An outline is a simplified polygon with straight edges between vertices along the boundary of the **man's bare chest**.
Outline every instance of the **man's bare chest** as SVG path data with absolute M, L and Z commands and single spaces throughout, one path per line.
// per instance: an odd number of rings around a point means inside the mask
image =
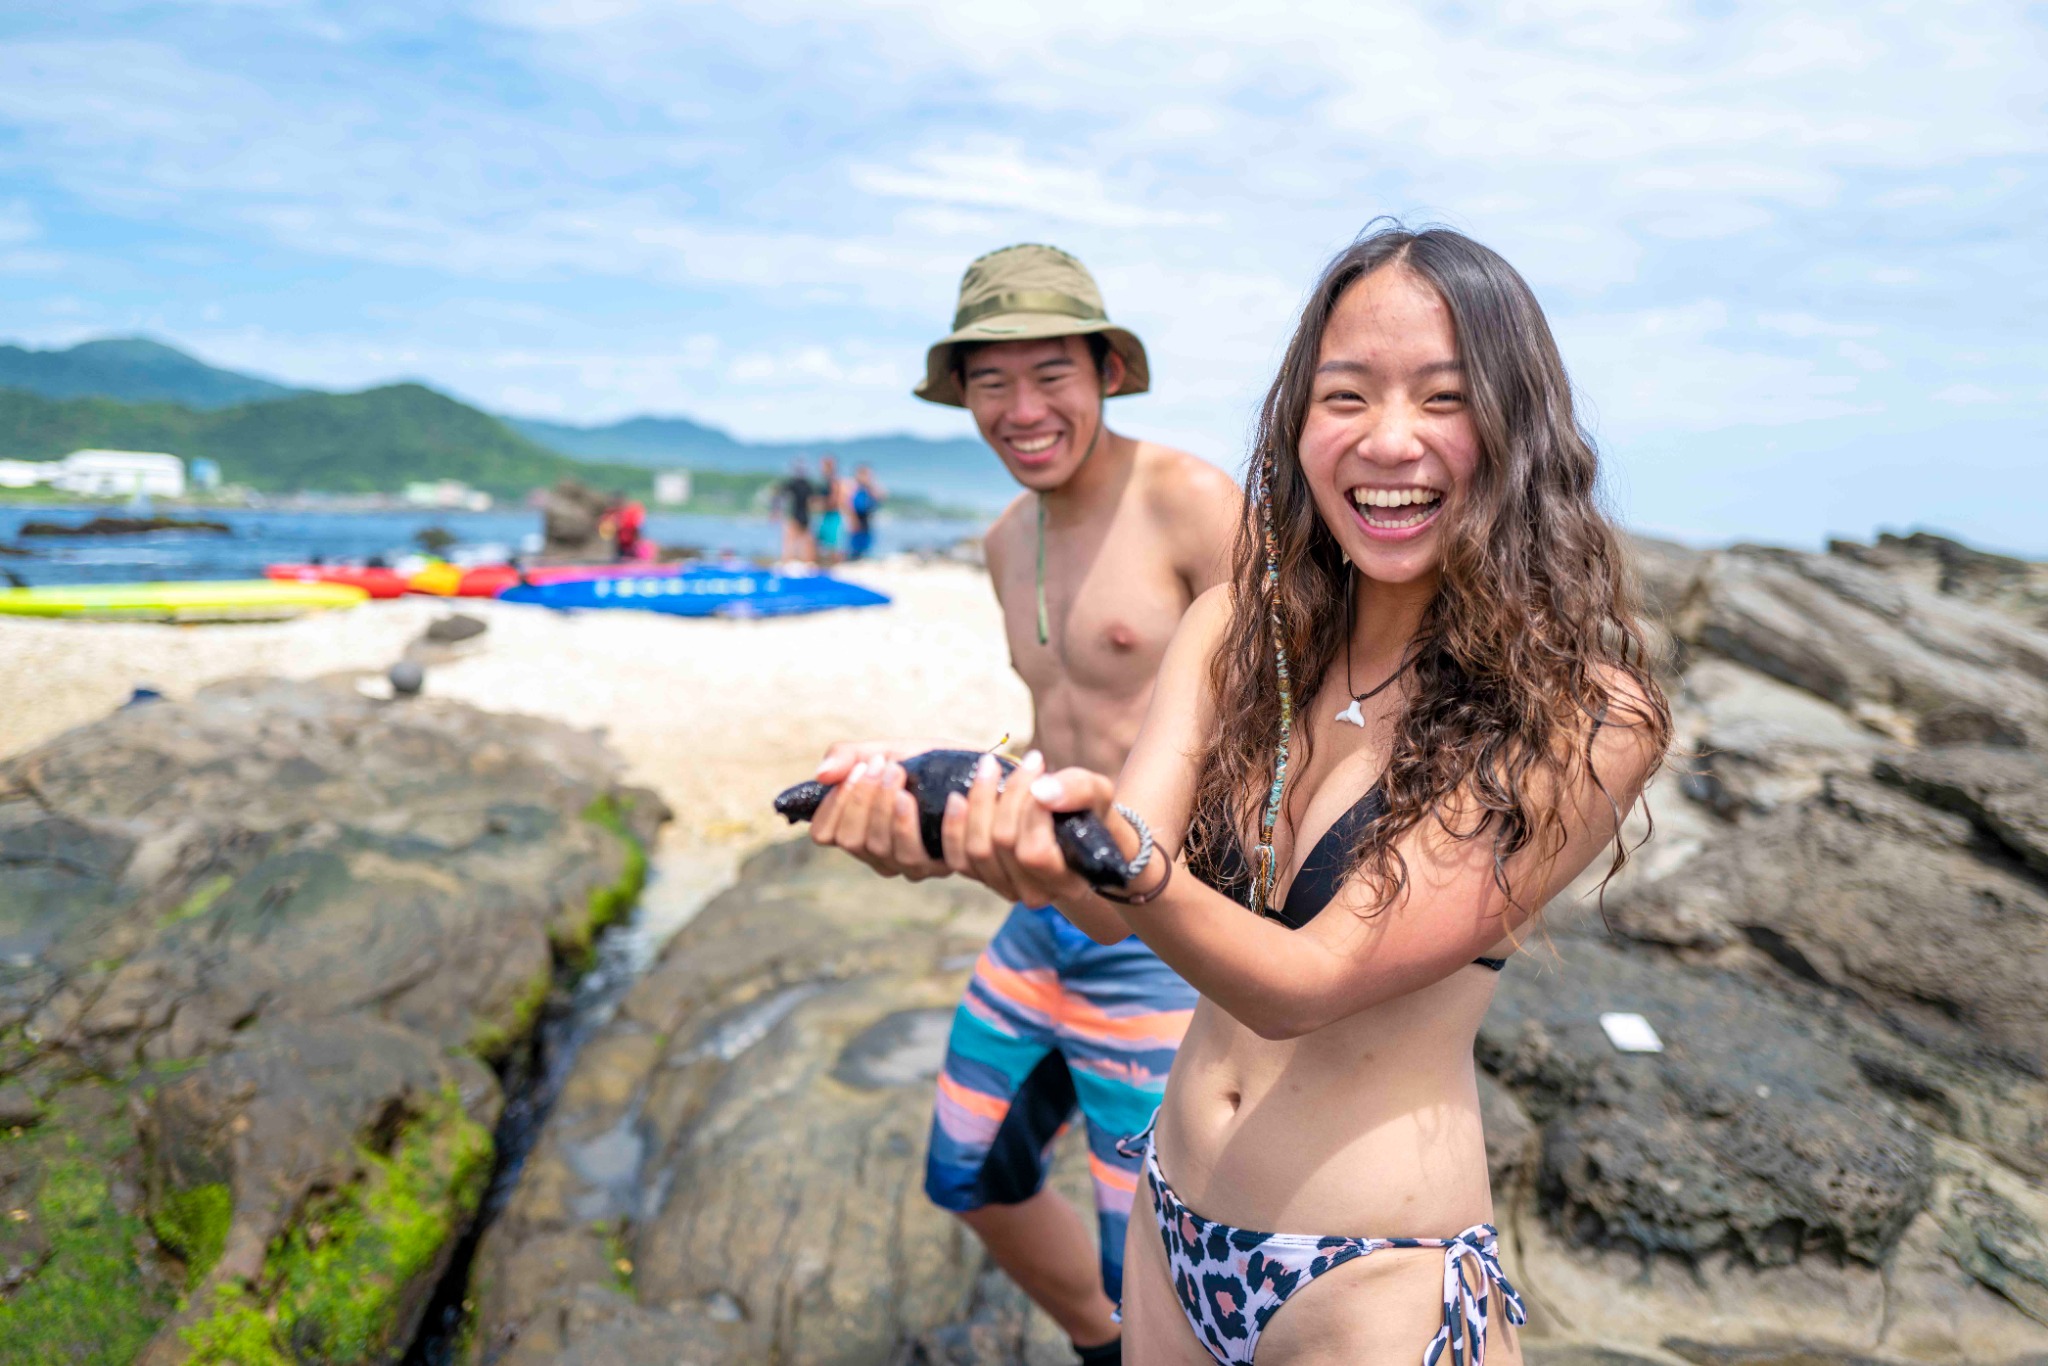
M 1063 563 L 1049 555 L 1043 581 L 1045 639 L 1040 640 L 1040 584 L 1035 555 L 1015 556 L 997 584 L 1013 666 L 1036 695 L 1065 685 L 1121 693 L 1149 686 L 1188 602 L 1187 589 L 1161 546 L 1151 554 L 1130 554 L 1137 547 L 1120 547 L 1121 553 L 1098 553 L 1082 564 Z

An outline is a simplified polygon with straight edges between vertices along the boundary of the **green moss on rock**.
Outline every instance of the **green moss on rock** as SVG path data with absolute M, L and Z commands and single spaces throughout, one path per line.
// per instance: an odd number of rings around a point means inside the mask
M 127 1366 L 148 1342 L 158 1322 L 173 1309 L 170 1288 L 150 1277 L 139 1255 L 149 1240 L 142 1218 L 121 1208 L 110 1185 L 111 1154 L 85 1152 L 74 1138 L 64 1155 L 44 1162 L 31 1216 L 41 1223 L 49 1255 L 39 1271 L 0 1303 L 0 1357 L 13 1366 Z
M 224 1249 L 233 1213 L 233 1197 L 226 1184 L 214 1182 L 188 1190 L 168 1192 L 151 1212 L 150 1223 L 160 1240 L 183 1259 L 188 1269 L 188 1284 L 196 1284 L 219 1258 Z
M 610 885 L 594 889 L 590 895 L 585 944 L 602 929 L 624 917 L 632 908 L 645 884 L 648 868 L 647 851 L 626 820 L 631 800 L 606 793 L 593 801 L 583 814 L 585 819 L 603 828 L 622 841 L 625 849 L 625 863 L 619 879 Z
M 313 1206 L 271 1250 L 256 1295 L 219 1297 L 211 1314 L 181 1330 L 197 1361 L 260 1366 L 290 1360 L 343 1364 L 384 1360 L 396 1352 L 402 1301 L 429 1274 L 474 1213 L 488 1179 L 493 1147 L 490 1133 L 466 1115 L 452 1086 L 400 1131 L 388 1155 L 362 1148 L 358 1154 L 365 1176 L 359 1183 Z M 242 1355 L 257 1336 L 272 1355 Z
M 216 1287 L 213 1311 L 206 1317 L 182 1330 L 180 1337 L 190 1351 L 188 1366 L 298 1366 L 277 1347 L 273 1324 L 253 1298 L 242 1287 Z
M 160 918 L 158 922 L 160 927 L 168 927 L 204 915 L 212 906 L 234 883 L 234 877 L 222 873 L 211 879 L 192 892 L 184 901 Z
M 486 1062 L 495 1063 L 501 1060 L 532 1032 L 553 985 L 553 972 L 551 967 L 536 974 L 512 1003 L 508 1020 L 503 1023 L 486 1019 L 478 1026 L 469 1043 L 470 1051 Z

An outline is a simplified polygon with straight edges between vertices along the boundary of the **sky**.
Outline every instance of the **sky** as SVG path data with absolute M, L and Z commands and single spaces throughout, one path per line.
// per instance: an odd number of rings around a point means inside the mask
M 960 270 L 979 253 L 1020 240 L 1054 242 L 1091 265 L 1114 317 L 1146 340 L 1154 391 L 1113 405 L 1118 430 L 1182 445 L 1232 470 L 1304 292 L 1325 260 L 1377 216 L 1456 226 L 1503 252 L 1543 300 L 1604 457 L 1610 506 L 1634 528 L 1702 543 L 1746 538 L 1795 544 L 1929 526 L 1993 546 L 2048 556 L 2048 7 L 2019 3 L 1409 3 L 1405 2 L 916 4 L 895 0 L 752 0 L 742 5 L 593 0 L 100 3 L 0 8 L 0 338 L 43 347 L 140 332 L 227 366 L 330 389 L 415 377 L 495 411 L 593 424 L 643 412 L 692 416 L 753 439 L 973 433 L 966 415 L 910 398 L 925 347 L 948 329 Z

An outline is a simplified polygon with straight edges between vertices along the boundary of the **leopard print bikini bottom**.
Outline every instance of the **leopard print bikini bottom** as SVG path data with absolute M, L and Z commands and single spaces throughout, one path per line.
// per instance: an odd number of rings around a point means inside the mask
M 1383 1238 L 1278 1234 L 1236 1228 L 1202 1218 L 1178 1199 L 1161 1173 L 1150 1125 L 1136 1139 L 1126 1140 L 1132 1156 L 1140 1146 L 1176 1294 L 1191 1330 L 1220 1366 L 1251 1366 L 1260 1333 L 1290 1296 L 1328 1270 L 1383 1249 L 1432 1248 L 1445 1250 L 1443 1322 L 1422 1355 L 1423 1366 L 1436 1366 L 1447 1358 L 1453 1366 L 1483 1366 L 1492 1288 L 1497 1285 L 1511 1325 L 1526 1321 L 1521 1299 L 1500 1268 L 1497 1231 L 1491 1224 L 1476 1225 L 1449 1239 Z

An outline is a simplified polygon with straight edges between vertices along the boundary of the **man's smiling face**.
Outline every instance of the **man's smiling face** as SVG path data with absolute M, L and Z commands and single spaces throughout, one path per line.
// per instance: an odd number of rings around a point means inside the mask
M 1084 337 L 1069 336 L 1036 340 L 980 345 L 966 355 L 962 369 L 962 389 L 982 435 L 1019 483 L 1040 493 L 1059 488 L 1075 473 L 1094 440 L 1101 420 L 1105 394 L 1114 392 L 1125 374 L 1122 359 L 1113 352 L 1106 354 L 1100 373 Z

